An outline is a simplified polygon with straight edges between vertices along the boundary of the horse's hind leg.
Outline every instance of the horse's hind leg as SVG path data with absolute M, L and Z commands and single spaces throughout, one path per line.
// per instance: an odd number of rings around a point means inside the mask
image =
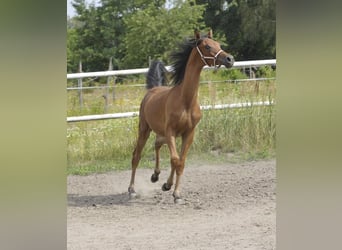
M 130 184 L 128 190 L 130 197 L 132 197 L 136 196 L 136 193 L 134 189 L 134 184 L 136 169 L 138 165 L 141 158 L 141 154 L 142 150 L 145 145 L 147 140 L 149 137 L 151 130 L 148 126 L 147 124 L 142 124 L 140 120 L 139 130 L 139 134 L 136 146 L 133 153 L 132 160 L 132 168 Z
M 154 172 L 151 177 L 151 182 L 155 183 L 156 182 L 159 180 L 160 169 L 159 164 L 160 160 L 159 156 L 159 152 L 162 145 L 165 144 L 165 138 L 157 135 L 157 137 L 155 141 L 155 150 L 156 156 L 155 154 L 156 159 L 156 163 Z

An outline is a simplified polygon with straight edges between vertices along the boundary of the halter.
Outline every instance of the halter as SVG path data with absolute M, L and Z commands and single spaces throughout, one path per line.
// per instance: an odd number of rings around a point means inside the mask
M 206 61 L 205 59 L 210 59 L 214 60 L 214 68 L 217 69 L 218 67 L 216 66 L 216 62 L 218 55 L 222 52 L 224 51 L 222 49 L 217 52 L 214 57 L 210 56 L 204 56 L 200 50 L 198 46 L 196 46 L 196 48 L 201 57 L 201 59 L 205 64 L 206 65 L 209 67 L 210 67 Z

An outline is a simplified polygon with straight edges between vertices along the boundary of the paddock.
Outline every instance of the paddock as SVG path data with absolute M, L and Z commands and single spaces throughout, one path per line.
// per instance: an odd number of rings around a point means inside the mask
M 141 191 L 139 199 L 129 200 L 126 188 L 131 171 L 114 171 L 103 174 L 94 174 L 86 176 L 68 176 L 68 186 L 67 190 L 68 202 L 67 217 L 68 249 L 133 249 L 137 250 L 154 249 L 185 249 L 189 250 L 206 249 L 227 249 L 234 250 L 249 249 L 268 250 L 275 249 L 276 241 L 276 199 L 275 160 L 265 160 L 240 163 L 231 163 L 209 164 L 202 162 L 192 162 L 185 168 L 184 183 L 183 187 L 185 204 L 181 205 L 174 204 L 172 196 L 167 192 L 161 191 L 161 183 L 150 183 L 151 169 L 140 168 L 136 181 L 136 186 Z M 170 169 L 165 166 L 161 173 L 161 178 L 166 178 Z

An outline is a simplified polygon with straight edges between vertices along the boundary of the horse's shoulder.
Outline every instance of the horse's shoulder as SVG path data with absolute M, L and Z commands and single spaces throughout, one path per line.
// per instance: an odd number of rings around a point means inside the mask
M 157 86 L 159 87 L 155 87 L 149 90 L 150 93 L 158 93 L 168 91 L 170 90 L 170 87 L 162 86 Z

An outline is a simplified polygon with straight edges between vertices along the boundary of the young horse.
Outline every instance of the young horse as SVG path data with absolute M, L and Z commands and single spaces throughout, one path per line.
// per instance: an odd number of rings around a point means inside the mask
M 170 87 L 161 86 L 150 88 L 141 103 L 139 117 L 139 133 L 137 142 L 132 159 L 132 168 L 131 179 L 128 191 L 131 197 L 135 197 L 134 182 L 136 170 L 141 157 L 142 150 L 152 130 L 156 133 L 155 147 L 156 157 L 156 163 L 154 173 L 151 177 L 152 182 L 158 181 L 160 172 L 159 163 L 159 150 L 163 144 L 167 144 L 170 152 L 171 164 L 171 172 L 166 183 L 163 184 L 162 189 L 164 192 L 170 190 L 174 181 L 174 175 L 176 172 L 176 181 L 173 195 L 175 203 L 182 202 L 180 194 L 180 180 L 183 173 L 186 155 L 193 141 L 195 128 L 201 118 L 201 113 L 199 104 L 197 99 L 198 95 L 199 81 L 201 71 L 204 65 L 219 67 L 223 64 L 228 68 L 232 67 L 235 59 L 229 54 L 221 49 L 220 44 L 212 39 L 212 31 L 209 32 L 207 37 L 201 38 L 199 32 L 195 30 L 195 38 L 185 42 L 181 47 L 179 51 L 175 52 L 172 56 L 174 63 L 172 64 L 173 70 L 172 78 L 174 86 Z M 179 156 L 176 149 L 176 137 L 182 137 L 182 142 L 180 154 Z

